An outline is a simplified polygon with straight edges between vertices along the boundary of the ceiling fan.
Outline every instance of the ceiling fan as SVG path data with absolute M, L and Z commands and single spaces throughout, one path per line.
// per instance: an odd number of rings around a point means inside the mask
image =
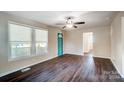
M 77 25 L 84 24 L 86 23 L 82 21 L 83 22 L 74 22 L 72 21 L 72 17 L 67 17 L 66 20 L 65 24 L 59 23 L 55 25 L 65 25 L 61 28 L 65 29 L 66 28 L 73 28 L 71 27 L 75 28 L 79 28 L 78 27 Z

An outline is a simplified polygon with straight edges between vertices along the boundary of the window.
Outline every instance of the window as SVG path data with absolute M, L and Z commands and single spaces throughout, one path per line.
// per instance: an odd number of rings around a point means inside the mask
M 36 50 L 36 54 L 43 54 L 47 52 L 47 43 L 48 39 L 47 41 L 48 37 L 48 32 L 43 30 L 37 29 L 35 29 L 35 37 L 36 43 L 35 41 Z
M 31 27 L 20 25 L 14 23 L 10 23 L 8 24 L 9 28 L 8 26 L 9 30 L 9 38 L 8 42 L 9 48 L 9 59 L 16 59 L 30 56 L 34 55 L 38 55 L 43 54 L 47 52 L 47 48 L 48 36 L 48 31 L 44 30 L 36 29 L 33 27 Z
M 30 56 L 31 54 L 31 28 L 18 25 L 13 24 L 9 24 L 9 44 L 10 54 L 10 58 L 14 58 L 26 56 Z

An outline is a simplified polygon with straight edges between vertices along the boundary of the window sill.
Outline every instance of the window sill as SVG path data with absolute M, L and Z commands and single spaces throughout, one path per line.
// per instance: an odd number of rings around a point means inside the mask
M 48 52 L 46 52 L 46 53 L 34 55 L 29 56 L 25 56 L 16 58 L 12 58 L 8 59 L 8 62 L 12 62 L 25 60 L 35 57 L 45 56 Z

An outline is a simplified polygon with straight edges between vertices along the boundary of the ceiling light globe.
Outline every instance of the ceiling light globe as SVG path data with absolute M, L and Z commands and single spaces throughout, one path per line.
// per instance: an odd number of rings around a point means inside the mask
M 71 24 L 67 24 L 67 26 L 66 24 L 67 28 L 72 28 L 74 26 Z

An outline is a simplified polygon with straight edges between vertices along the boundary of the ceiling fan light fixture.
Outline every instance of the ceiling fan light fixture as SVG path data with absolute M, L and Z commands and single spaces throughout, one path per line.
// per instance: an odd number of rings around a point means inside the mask
M 84 24 L 86 23 L 82 21 L 80 22 L 73 22 L 71 17 L 67 17 L 66 20 L 65 24 L 61 24 L 65 26 L 62 27 L 62 29 L 70 28 L 68 29 L 74 28 L 78 28 L 78 26 L 76 25 Z
M 73 26 L 73 24 L 67 24 L 66 27 L 68 28 L 72 28 Z

